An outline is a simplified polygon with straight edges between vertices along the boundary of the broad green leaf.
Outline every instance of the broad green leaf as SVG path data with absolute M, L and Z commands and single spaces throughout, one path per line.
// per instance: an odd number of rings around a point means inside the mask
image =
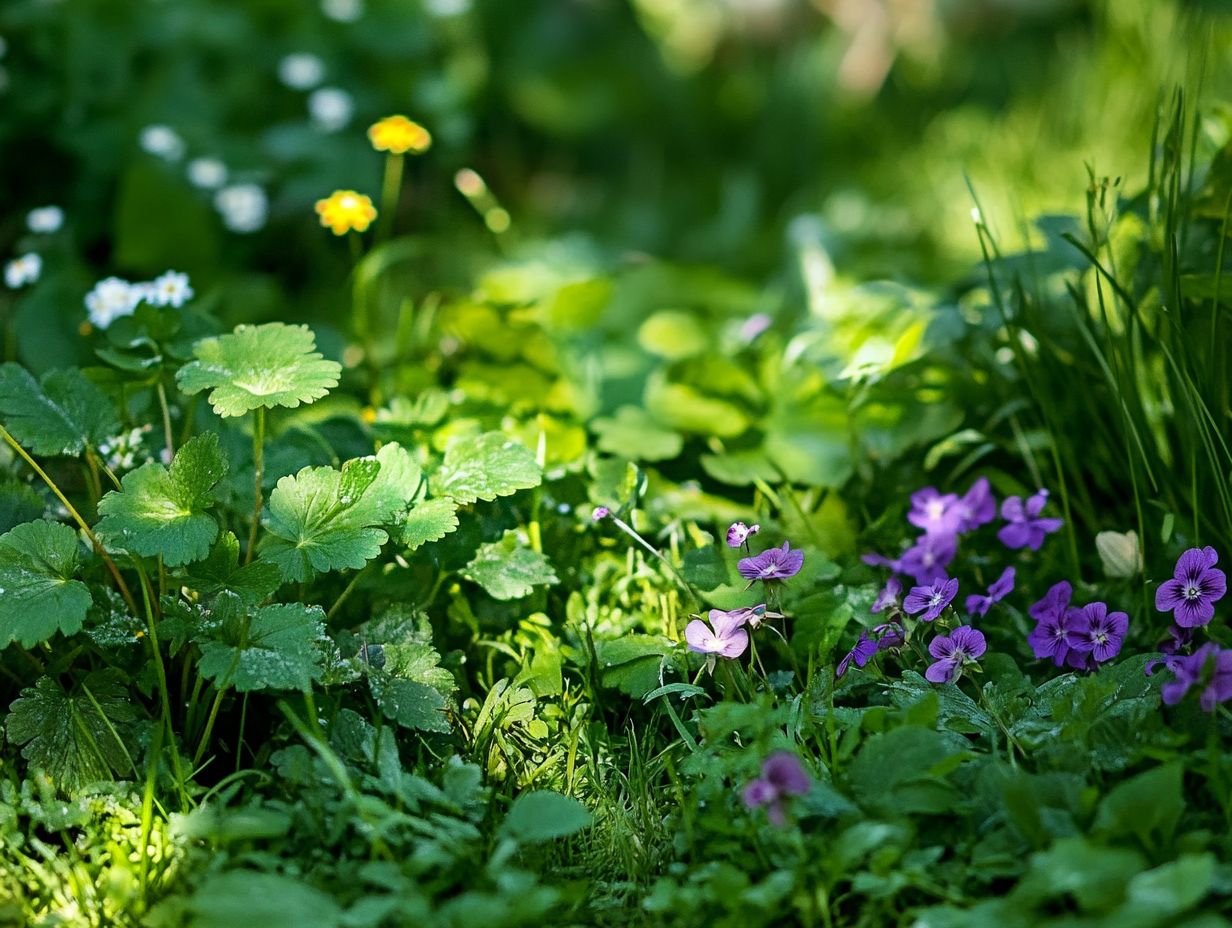
M 44 501 L 30 486 L 17 480 L 0 482 L 0 533 L 9 531 L 17 525 L 39 519 L 45 511 Z
M 512 804 L 502 826 L 502 830 L 510 837 L 519 842 L 530 843 L 544 842 L 573 834 L 589 826 L 592 820 L 591 814 L 586 807 L 576 800 L 551 791 L 535 791 L 520 795 Z
M 377 456 L 347 461 L 340 471 L 327 467 L 310 467 L 279 480 L 262 521 L 268 533 L 261 551 L 261 559 L 278 566 L 285 581 L 309 580 L 315 573 L 347 568 L 357 569 L 376 556 L 389 537 L 381 526 L 396 523 L 419 488 L 421 474 L 406 452 L 394 443 L 383 447 Z
M 499 497 L 511 495 L 517 491 L 538 486 L 542 480 L 542 471 L 530 450 L 499 432 L 490 432 L 480 435 L 461 438 L 448 445 L 442 465 L 433 482 L 435 496 L 448 496 L 463 504 L 472 503 L 478 500 L 492 501 Z
M 410 510 L 402 529 L 402 542 L 413 550 L 427 543 L 441 540 L 458 528 L 457 503 L 448 498 L 425 500 L 418 503 Z
M 234 533 L 226 532 L 212 548 L 207 558 L 194 564 L 183 578 L 183 585 L 201 594 L 210 595 L 226 590 L 234 592 L 250 605 L 256 605 L 268 598 L 275 592 L 282 582 L 281 572 L 275 565 L 259 561 L 239 566 L 240 543 Z
M 635 460 L 656 461 L 667 460 L 677 457 L 683 446 L 683 438 L 679 433 L 663 427 L 638 406 L 623 406 L 617 410 L 614 417 L 596 419 L 591 426 L 599 436 L 598 447 L 608 453 Z
M 750 421 L 745 412 L 733 403 L 707 395 L 686 384 L 665 382 L 662 378 L 652 378 L 647 385 L 645 395 L 645 408 L 656 420 L 681 431 L 727 438 L 739 436 L 749 427 Z
M 374 671 L 369 679 L 372 695 L 387 718 L 408 729 L 446 733 L 452 730 L 444 713 L 448 702 L 437 689 L 426 683 L 394 676 L 384 672 Z
M 559 582 L 550 560 L 543 554 L 518 544 L 515 533 L 508 531 L 502 541 L 482 545 L 471 562 L 465 568 L 464 575 L 481 586 L 493 598 L 501 600 L 519 599 L 530 594 L 535 586 L 552 585 Z
M 1173 763 L 1148 770 L 1120 783 L 1111 789 L 1101 802 L 1095 820 L 1095 830 L 1114 836 L 1135 835 L 1148 847 L 1154 846 L 1156 841 L 1169 841 L 1185 807 L 1182 783 L 1183 768 L 1178 764 Z
M 78 455 L 88 446 L 96 446 L 119 429 L 119 423 L 114 406 L 106 396 L 75 367 L 49 372 L 39 381 L 18 364 L 6 363 L 0 366 L 0 420 L 10 433 L 30 451 L 40 455 Z
M 246 870 L 233 870 L 225 873 L 212 875 L 202 880 L 185 905 L 191 916 L 188 928 L 235 928 L 241 924 L 267 928 L 341 928 L 343 911 L 329 895 L 304 883 L 283 875 Z
M 227 604 L 228 614 L 216 630 L 218 638 L 201 643 L 202 656 L 198 665 L 198 673 L 220 686 L 228 683 L 240 692 L 260 690 L 308 690 L 323 674 L 322 652 L 317 644 L 324 638 L 324 612 L 318 607 L 299 604 L 279 604 L 262 607 L 249 613 L 241 612 L 238 624 L 232 616 L 236 605 Z M 238 597 L 223 593 L 219 598 L 219 604 Z M 242 628 L 245 614 L 248 628 Z
M 224 417 L 239 416 L 257 408 L 294 407 L 316 401 L 337 385 L 341 371 L 340 364 L 325 359 L 316 349 L 315 338 L 308 326 L 270 323 L 256 326 L 240 325 L 232 333 L 204 339 L 196 343 L 193 350 L 196 360 L 182 367 L 177 375 L 177 384 L 189 396 L 210 389 L 208 400 L 217 414 Z
M 602 685 L 615 688 L 635 698 L 640 698 L 663 683 L 665 661 L 670 661 L 676 645 L 669 639 L 663 636 L 639 634 L 627 634 L 617 638 L 595 641 L 596 654 L 602 673 Z
M 128 727 L 138 716 L 124 689 L 111 673 L 93 674 L 70 695 L 52 677 L 41 677 L 33 687 L 22 690 L 20 697 L 12 703 L 6 723 L 8 737 L 14 744 L 25 744 L 22 754 L 34 770 L 43 770 L 59 789 L 69 792 L 91 783 L 133 774 L 129 758 L 117 736 L 123 738 Z
M 213 487 L 227 472 L 227 463 L 214 433 L 205 433 L 191 440 L 179 449 L 169 469 L 157 461 L 145 464 L 123 477 L 121 490 L 108 492 L 99 502 L 98 511 L 103 517 L 97 526 L 98 533 L 107 544 L 145 556 L 161 555 L 167 566 L 178 566 L 205 558 L 218 535 L 218 523 L 208 511 L 214 502 Z
M 1135 913 L 1150 912 L 1162 916 L 1173 916 L 1196 904 L 1211 890 L 1216 876 L 1216 861 L 1211 853 L 1185 854 L 1176 860 L 1135 876 L 1129 883 L 1127 909 Z
M 910 813 L 941 813 L 950 810 L 958 800 L 958 793 L 939 772 L 963 759 L 966 743 L 961 737 L 942 733 L 918 726 L 906 726 L 870 737 L 848 769 L 848 776 L 852 791 L 864 807 L 888 815 L 900 815 Z
M 5 604 L 0 623 L 0 648 L 15 640 L 25 647 L 31 647 L 50 638 L 58 631 L 66 635 L 76 633 L 81 627 L 91 602 L 91 596 L 86 584 L 72 578 L 79 565 L 80 548 L 76 532 L 65 525 L 43 520 L 20 525 L 0 537 L 0 600 Z

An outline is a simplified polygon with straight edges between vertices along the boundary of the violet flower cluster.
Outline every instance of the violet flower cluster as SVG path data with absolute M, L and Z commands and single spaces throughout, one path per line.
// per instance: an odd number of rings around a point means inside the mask
M 765 808 L 770 821 L 777 826 L 786 824 L 786 812 L 784 802 L 787 798 L 805 795 L 811 789 L 812 781 L 798 757 L 788 751 L 776 751 L 763 762 L 761 776 L 750 781 L 743 790 L 743 801 L 749 810 Z
M 1075 669 L 1091 669 L 1112 659 L 1120 653 L 1128 628 L 1128 614 L 1117 611 L 1110 612 L 1104 602 L 1093 602 L 1081 607 L 1070 606 L 1073 591 L 1070 582 L 1062 581 L 1053 586 L 1043 598 L 1030 607 L 1029 614 L 1036 622 L 1036 627 L 1028 636 L 1027 641 L 1037 659 L 1051 659 L 1057 667 L 1068 665 Z

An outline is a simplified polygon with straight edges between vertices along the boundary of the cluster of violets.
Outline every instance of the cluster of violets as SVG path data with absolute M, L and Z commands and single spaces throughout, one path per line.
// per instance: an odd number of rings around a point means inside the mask
M 708 620 L 694 619 L 685 628 L 685 638 L 689 650 L 707 656 L 712 660 L 718 657 L 733 659 L 740 657 L 749 647 L 749 629 L 756 629 L 766 618 L 783 618 L 781 613 L 772 611 L 763 603 L 727 611 L 715 609 L 709 611 Z M 797 574 L 803 566 L 804 552 L 791 547 L 786 540 L 781 547 L 771 547 L 756 555 L 751 555 L 740 560 L 737 566 L 739 574 L 752 585 L 759 582 L 771 597 L 779 585 Z M 749 539 L 760 533 L 760 526 L 736 522 L 729 527 L 726 537 L 728 547 L 749 549 Z
M 933 623 L 949 613 L 959 590 L 959 581 L 948 574 L 962 537 L 996 520 L 999 509 L 987 478 L 980 477 L 965 494 L 943 493 L 930 486 L 913 493 L 907 521 L 921 532 L 917 538 L 897 559 L 868 553 L 862 559 L 872 566 L 888 568 L 892 573 L 872 606 L 872 613 L 887 612 L 890 620 L 862 633 L 854 648 L 840 662 L 835 673 L 841 678 L 851 666 L 864 667 L 879 652 L 901 649 L 909 637 L 906 618 L 911 616 L 914 623 Z M 1006 548 L 1039 550 L 1048 535 L 1062 528 L 1062 519 L 1042 515 L 1050 494 L 1043 489 L 1026 499 L 1014 495 L 1004 500 L 999 510 L 1002 523 L 996 535 Z M 928 650 L 933 660 L 924 674 L 933 683 L 952 683 L 960 677 L 965 666 L 976 663 L 987 649 L 984 634 L 967 623 L 933 637 Z M 1008 566 L 985 592 L 966 596 L 965 608 L 971 619 L 984 616 L 1015 589 L 1016 570 Z M 904 596 L 904 577 L 915 582 Z
M 1191 688 L 1201 685 L 1200 708 L 1212 713 L 1217 705 L 1232 699 L 1232 649 L 1223 648 L 1213 642 L 1205 642 L 1190 653 L 1196 629 L 1206 627 L 1214 617 L 1214 603 L 1223 598 L 1227 589 L 1226 574 L 1216 567 L 1219 554 L 1210 546 L 1185 550 L 1176 563 L 1173 576 L 1157 588 L 1155 603 L 1160 612 L 1171 612 L 1174 620 L 1168 638 L 1160 648 L 1161 657 L 1148 663 L 1145 672 L 1152 675 L 1161 665 L 1172 673 L 1173 679 L 1161 686 L 1161 697 L 1165 704 L 1174 705 L 1180 702 Z
M 787 751 L 776 751 L 763 761 L 761 775 L 745 785 L 742 796 L 745 805 L 750 811 L 764 808 L 771 823 L 781 827 L 787 821 L 785 800 L 807 794 L 813 784 L 799 757 Z

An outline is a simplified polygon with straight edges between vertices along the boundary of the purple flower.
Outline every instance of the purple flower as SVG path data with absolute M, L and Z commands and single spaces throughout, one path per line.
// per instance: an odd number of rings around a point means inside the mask
M 738 337 L 744 343 L 750 343 L 771 326 L 773 319 L 768 313 L 757 313 L 744 321 L 739 328 Z
M 784 542 L 781 548 L 770 548 L 757 555 L 739 560 L 738 570 L 742 577 L 750 581 L 781 581 L 796 575 L 802 567 L 804 556 L 803 551 L 790 549 L 789 542 Z
M 1226 578 L 1224 572 L 1214 567 L 1218 560 L 1218 553 L 1211 547 L 1189 549 L 1182 554 L 1175 565 L 1173 578 L 1161 584 L 1156 593 L 1156 608 L 1160 611 L 1172 611 L 1176 625 L 1187 628 L 1203 626 L 1209 623 L 1214 614 L 1214 603 L 1223 597 L 1226 591 Z
M 740 607 L 725 614 L 742 624 L 747 623 L 750 627 L 756 629 L 764 620 L 782 618 L 786 617 L 781 613 L 768 610 L 765 603 L 752 606 Z
M 868 631 L 862 631 L 856 644 L 842 659 L 836 669 L 836 679 L 842 678 L 853 662 L 859 668 L 863 668 L 879 650 L 878 642 L 870 638 Z
M 594 508 L 592 514 L 592 520 L 597 522 L 607 518 L 610 514 L 610 510 L 606 507 L 601 506 Z
M 895 574 L 903 572 L 902 564 L 901 560 L 892 560 L 874 552 L 862 554 L 861 558 L 862 562 L 871 566 L 883 567 L 889 569 Z
M 950 635 L 936 637 L 930 642 L 929 652 L 937 660 L 926 669 L 925 678 L 934 683 L 952 683 L 961 675 L 963 664 L 975 661 L 986 652 L 986 642 L 982 633 L 968 626 L 959 626 L 952 631 Z
M 954 507 L 960 519 L 958 532 L 968 532 L 990 522 L 995 518 L 997 509 L 996 501 L 991 492 L 989 481 L 983 476 L 976 480 L 968 491 L 957 502 Z
M 902 591 L 902 583 L 895 577 L 891 577 L 879 593 L 870 610 L 874 614 L 879 613 L 892 606 L 898 605 L 899 597 Z
M 921 621 L 934 621 L 954 598 L 958 590 L 959 584 L 957 579 L 942 579 L 928 586 L 918 586 L 913 588 L 904 599 L 903 606 L 904 611 L 912 615 L 923 613 L 919 617 Z
M 1095 602 L 1078 609 L 1074 621 L 1076 641 L 1071 646 L 1076 651 L 1089 654 L 1096 664 L 1106 662 L 1119 654 L 1128 628 L 1128 615 L 1123 612 L 1108 612 L 1106 604 Z
M 877 637 L 877 651 L 885 651 L 900 647 L 905 641 L 905 636 L 902 626 L 897 622 L 890 622 L 878 626 L 873 629 L 873 635 Z
M 1208 642 L 1191 655 L 1170 657 L 1167 662 L 1167 668 L 1174 674 L 1174 679 L 1161 687 L 1161 696 L 1165 704 L 1174 705 L 1181 701 L 1190 688 L 1204 678 L 1208 665 L 1212 665 L 1210 678 L 1199 699 L 1199 704 L 1204 711 L 1213 712 L 1217 704 L 1232 699 L 1232 650 L 1222 649 L 1215 644 Z
M 689 622 L 685 630 L 685 637 L 690 651 L 705 654 L 716 654 L 726 658 L 737 658 L 748 648 L 749 638 L 748 633 L 742 626 L 747 619 L 737 614 L 729 613 L 718 610 L 711 610 L 709 614 L 709 626 L 699 618 Z
M 919 538 L 914 546 L 908 549 L 902 556 L 900 565 L 902 572 L 912 576 L 917 584 L 927 584 L 946 577 L 946 569 L 956 553 L 957 543 L 955 536 L 925 535 Z
M 978 594 L 966 597 L 966 609 L 969 614 L 974 615 L 985 616 L 991 607 L 1000 601 L 1014 589 L 1016 572 L 1013 566 L 1006 568 L 997 580 L 989 587 L 987 595 Z
M 1069 606 L 1072 595 L 1072 587 L 1068 581 L 1061 581 L 1051 587 L 1045 596 L 1030 607 L 1028 611 L 1031 618 L 1039 622 L 1062 616 Z
M 1007 498 L 1002 504 L 1001 515 L 1008 523 L 999 530 L 998 538 L 1007 548 L 1020 549 L 1026 546 L 1036 551 L 1041 547 L 1046 535 L 1059 530 L 1063 524 L 1063 520 L 1055 518 L 1040 518 L 1040 514 L 1048 499 L 1048 491 L 1041 489 L 1038 493 L 1028 498 L 1025 503 L 1017 496 Z
M 756 524 L 752 526 L 748 526 L 741 521 L 737 521 L 730 526 L 727 532 L 726 539 L 728 547 L 737 548 L 746 544 L 748 538 L 753 535 L 757 534 L 760 530 L 760 526 Z
M 912 508 L 907 517 L 910 523 L 922 529 L 928 535 L 952 535 L 956 533 L 963 521 L 961 512 L 955 507 L 959 500 L 956 494 L 942 494 L 933 487 L 926 487 L 911 495 Z
M 811 789 L 812 781 L 799 759 L 792 752 L 778 751 L 767 757 L 762 766 L 762 775 L 746 785 L 743 791 L 743 801 L 749 810 L 766 807 L 768 817 L 773 824 L 781 826 L 786 820 L 783 800 L 788 797 L 804 795 Z
M 1068 661 L 1071 666 L 1084 667 L 1086 662 L 1083 654 L 1074 650 L 1079 638 L 1078 616 L 1081 611 L 1075 608 L 1067 608 L 1042 618 L 1036 628 L 1028 636 L 1027 640 L 1037 659 L 1051 658 L 1058 668 Z

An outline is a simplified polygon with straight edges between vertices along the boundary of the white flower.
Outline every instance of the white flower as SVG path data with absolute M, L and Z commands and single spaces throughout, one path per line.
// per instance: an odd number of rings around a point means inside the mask
M 187 166 L 187 175 L 191 184 L 200 189 L 215 189 L 221 186 L 226 182 L 228 173 L 226 166 L 220 160 L 210 157 L 201 157 L 191 160 Z
M 335 132 L 345 127 L 351 119 L 354 108 L 352 98 L 346 91 L 333 87 L 325 87 L 314 91 L 308 98 L 308 108 L 312 120 L 317 127 L 327 132 Z
M 1097 549 L 1106 576 L 1116 578 L 1126 578 L 1135 576 L 1143 570 L 1142 556 L 1136 533 L 1132 530 L 1127 532 L 1103 531 L 1098 533 L 1095 540 Z
M 363 0 L 321 0 L 321 9 L 325 16 L 339 22 L 353 22 L 359 19 L 363 13 Z
M 145 297 L 151 305 L 160 306 L 170 306 L 178 308 L 194 296 L 187 274 L 174 271 L 168 271 L 151 281 L 149 295 Z
M 62 227 L 64 215 L 62 209 L 56 206 L 47 206 L 31 210 L 27 217 L 27 226 L 32 233 L 50 234 L 55 233 Z
M 143 150 L 152 155 L 171 161 L 179 160 L 183 156 L 185 149 L 185 143 L 178 133 L 166 125 L 156 124 L 145 127 L 140 134 L 140 145 Z
M 467 12 L 471 6 L 470 0 L 426 0 L 425 6 L 428 13 L 439 18 L 446 18 L 458 16 Z
M 95 287 L 85 296 L 85 303 L 91 324 L 100 329 L 106 329 L 115 319 L 132 314 L 144 296 L 144 285 L 135 285 L 116 277 L 110 277 L 96 283 Z
M 324 77 L 325 68 L 322 59 L 314 54 L 301 52 L 286 55 L 280 62 L 278 68 L 279 79 L 288 87 L 298 90 L 309 90 L 319 85 Z
M 257 231 L 265 225 L 268 214 L 268 200 L 264 190 L 259 185 L 249 183 L 226 186 L 217 192 L 214 199 L 215 207 L 222 217 L 224 224 L 231 231 L 242 233 L 249 233 Z
M 28 253 L 7 263 L 5 267 L 5 282 L 12 289 L 17 289 L 37 281 L 41 273 L 42 261 L 40 256 L 35 253 Z

